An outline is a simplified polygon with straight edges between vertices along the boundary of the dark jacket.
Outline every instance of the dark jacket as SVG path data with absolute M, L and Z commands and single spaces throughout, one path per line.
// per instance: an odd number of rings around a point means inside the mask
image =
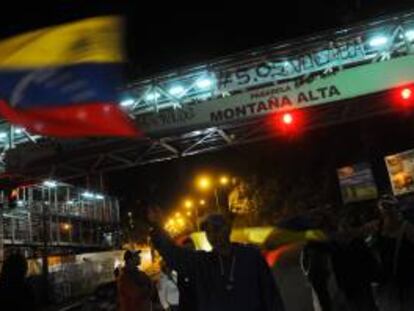
M 152 307 L 152 299 L 154 290 L 153 285 L 149 277 L 143 272 L 138 270 L 134 271 L 129 271 L 124 268 L 121 273 L 118 279 L 118 288 L 119 310 L 122 311 L 131 311 L 135 310 L 146 311 L 150 311 Z
M 187 275 L 191 281 L 194 288 L 196 307 L 193 311 L 226 311 L 230 310 L 247 311 L 280 311 L 284 309 L 274 278 L 264 259 L 258 250 L 252 247 L 233 244 L 233 255 L 235 259 L 234 265 L 233 282 L 229 282 L 229 273 L 231 264 L 228 260 L 221 263 L 218 254 L 213 252 L 195 251 L 176 246 L 173 242 L 162 230 L 157 229 L 152 232 L 153 243 L 169 266 L 178 272 L 178 275 Z M 222 270 L 226 271 L 223 276 Z
M 196 294 L 194 280 L 192 280 L 189 276 L 185 275 L 178 275 L 178 280 L 177 284 L 179 292 L 179 311 L 192 311 L 196 310 Z

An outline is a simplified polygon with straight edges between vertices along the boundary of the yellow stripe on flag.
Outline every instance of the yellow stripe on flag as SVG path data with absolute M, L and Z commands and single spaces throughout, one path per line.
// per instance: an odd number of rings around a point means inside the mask
M 83 63 L 115 63 L 124 61 L 124 54 L 122 48 L 122 19 L 117 16 L 104 16 L 91 18 L 62 25 L 50 27 L 34 31 L 6 39 L 0 42 L 0 70 L 7 70 L 59 66 Z
M 268 249 L 275 249 L 285 244 L 298 243 L 303 243 L 307 241 L 324 241 L 327 237 L 321 230 L 305 230 L 299 231 L 283 229 L 276 227 L 269 227 L 250 227 L 233 229 L 231 235 L 231 240 L 234 242 L 261 245 Z M 191 236 L 195 244 L 196 248 L 208 251 L 212 249 L 204 232 L 194 232 Z

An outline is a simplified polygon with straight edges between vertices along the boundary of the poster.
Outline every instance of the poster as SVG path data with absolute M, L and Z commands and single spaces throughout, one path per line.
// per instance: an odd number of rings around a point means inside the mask
M 257 212 L 258 208 L 252 188 L 246 183 L 242 181 L 231 191 L 228 197 L 228 201 L 229 209 L 232 213 L 240 215 L 245 215 Z
M 345 204 L 349 203 L 356 202 L 373 199 L 377 198 L 378 192 L 372 172 L 370 165 L 367 163 L 359 163 L 357 164 L 344 167 L 337 170 L 342 198 Z
M 390 181 L 394 195 L 402 195 L 408 193 L 414 192 L 414 150 L 410 150 L 405 152 L 385 157 L 385 160 L 389 175 Z

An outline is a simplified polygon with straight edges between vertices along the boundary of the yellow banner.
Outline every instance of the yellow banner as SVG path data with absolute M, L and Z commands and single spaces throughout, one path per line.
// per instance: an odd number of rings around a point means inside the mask
M 7 70 L 69 65 L 83 63 L 115 63 L 124 61 L 124 54 L 122 48 L 122 18 L 115 16 L 105 16 L 92 18 L 57 26 L 49 27 L 13 37 L 0 41 L 0 69 Z
M 282 229 L 275 227 L 268 227 L 240 228 L 232 229 L 231 238 L 233 242 L 253 244 L 260 245 L 267 249 L 275 249 L 283 245 L 294 243 L 302 243 L 308 241 L 317 241 L 324 240 L 327 238 L 321 230 L 305 230 L 299 231 Z M 206 237 L 204 232 L 196 232 L 191 235 L 197 249 L 200 249 L 208 251 L 212 249 Z

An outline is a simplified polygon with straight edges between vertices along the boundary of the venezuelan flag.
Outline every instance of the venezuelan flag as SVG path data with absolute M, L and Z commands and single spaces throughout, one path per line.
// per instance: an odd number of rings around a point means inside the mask
M 62 25 L 41 29 L 0 41 L 0 114 L 10 122 L 25 128 L 31 132 L 42 135 L 62 137 L 111 136 L 137 136 L 137 130 L 130 119 L 118 106 L 118 90 L 121 85 L 121 65 L 124 60 L 122 48 L 122 19 L 116 16 L 104 16 L 91 18 Z

